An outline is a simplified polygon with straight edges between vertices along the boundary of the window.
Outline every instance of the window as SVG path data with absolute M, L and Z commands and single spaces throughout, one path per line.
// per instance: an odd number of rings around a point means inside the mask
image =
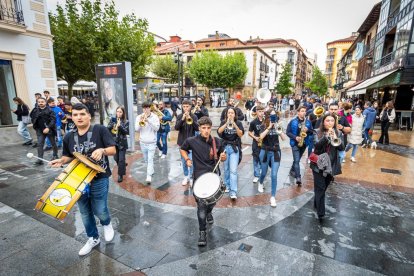
M 211 47 L 210 46 L 210 44 L 205 44 L 205 48 Z
M 225 43 L 220 43 L 220 47 L 222 47 L 226 45 Z
M 2 99 L 0 102 L 0 126 L 17 124 L 17 117 L 12 113 L 11 109 L 17 108 L 13 101 L 13 98 L 16 97 L 16 93 L 15 88 L 14 79 L 12 71 L 12 65 L 11 61 L 5 60 L 0 60 L 0 99 Z

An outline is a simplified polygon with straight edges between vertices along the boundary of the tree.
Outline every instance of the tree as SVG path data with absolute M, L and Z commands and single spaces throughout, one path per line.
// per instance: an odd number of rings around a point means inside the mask
M 159 56 L 155 57 L 151 65 L 151 70 L 155 75 L 159 77 L 166 78 L 168 82 L 172 83 L 176 83 L 178 79 L 178 66 L 176 62 L 175 64 L 174 57 L 171 55 L 167 55 L 165 56 Z
M 243 83 L 247 74 L 248 70 L 245 57 L 243 53 L 226 54 L 226 56 L 222 56 L 216 51 L 204 51 L 197 54 L 192 60 L 188 67 L 189 76 L 198 83 L 210 88 L 220 87 L 223 88 L 232 88 Z
M 292 82 L 292 65 L 288 62 L 286 62 L 282 67 L 282 72 L 278 82 L 276 86 L 276 90 L 279 95 L 280 93 L 283 97 L 284 96 L 292 94 L 292 89 L 294 86 Z
M 54 51 L 57 76 L 67 81 L 69 98 L 72 96 L 72 87 L 79 79 L 90 80 L 95 80 L 95 64 L 105 62 L 130 61 L 134 78 L 141 76 L 145 73 L 145 66 L 150 63 L 155 44 L 153 36 L 147 33 L 148 23 L 145 19 L 137 19 L 134 14 L 124 16 L 119 21 L 119 13 L 116 9 L 113 1 L 103 3 L 101 0 L 66 0 L 65 6 L 57 4 L 56 14 L 49 13 L 51 32 L 54 38 Z
M 308 88 L 319 96 L 323 96 L 327 94 L 328 92 L 328 85 L 327 80 L 318 67 L 316 64 L 313 68 L 312 78 L 311 81 L 305 83 L 305 87 Z

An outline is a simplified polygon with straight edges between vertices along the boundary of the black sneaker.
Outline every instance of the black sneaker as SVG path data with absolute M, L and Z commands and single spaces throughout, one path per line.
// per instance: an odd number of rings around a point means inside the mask
M 32 140 L 30 140 L 26 142 L 21 145 L 32 145 Z
M 118 183 L 122 182 L 123 180 L 123 176 L 122 175 L 118 175 Z
M 33 148 L 37 148 L 38 145 L 37 142 L 32 145 Z
M 290 171 L 289 173 L 289 177 L 290 176 L 294 178 L 296 177 L 295 172 L 294 171 Z
M 46 147 L 45 146 L 44 151 L 48 151 L 52 150 L 52 147 Z
M 207 216 L 206 221 L 207 219 L 207 223 L 212 224 L 214 223 L 214 219 L 212 215 L 212 213 L 208 213 Z
M 43 161 L 39 160 L 38 160 L 34 162 L 34 165 L 41 166 L 39 165 L 43 165 Z
M 296 179 L 296 184 L 299 186 L 303 185 L 302 184 L 301 178 L 299 177 L 297 178 Z
M 206 231 L 200 231 L 199 234 L 198 246 L 205 246 L 207 243 Z

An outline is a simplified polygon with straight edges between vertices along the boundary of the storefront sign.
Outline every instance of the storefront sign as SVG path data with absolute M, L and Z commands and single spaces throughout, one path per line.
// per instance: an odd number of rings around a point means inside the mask
M 373 76 L 375 76 L 392 70 L 403 67 L 403 62 L 405 58 L 403 57 L 402 57 L 385 66 L 378 68 L 380 69 L 375 70 Z

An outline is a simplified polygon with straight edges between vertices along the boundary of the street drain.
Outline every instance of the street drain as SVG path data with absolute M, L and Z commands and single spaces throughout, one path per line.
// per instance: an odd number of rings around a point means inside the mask
M 248 253 L 250 253 L 251 250 L 253 246 L 243 243 L 239 246 L 238 250 Z
M 385 168 L 381 168 L 381 172 L 386 173 L 401 175 L 401 171 L 400 170 L 390 169 Z

